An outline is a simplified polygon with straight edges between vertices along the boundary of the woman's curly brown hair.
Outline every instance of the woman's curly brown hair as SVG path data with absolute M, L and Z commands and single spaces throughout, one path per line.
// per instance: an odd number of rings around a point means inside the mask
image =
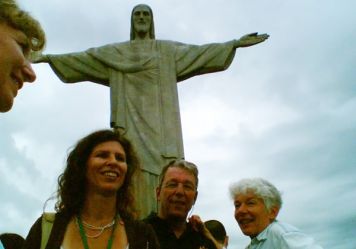
M 56 212 L 62 212 L 68 215 L 78 215 L 83 207 L 86 195 L 86 185 L 87 181 L 86 176 L 87 162 L 91 153 L 96 146 L 102 143 L 110 141 L 116 141 L 121 144 L 124 149 L 126 156 L 126 162 L 128 167 L 124 182 L 117 193 L 117 210 L 120 216 L 127 218 L 135 218 L 136 211 L 134 205 L 134 200 L 132 186 L 133 175 L 134 175 L 139 167 L 138 160 L 131 144 L 127 139 L 118 133 L 111 130 L 99 130 L 79 140 L 67 158 L 67 165 L 63 174 L 58 177 L 57 201 L 55 206 Z

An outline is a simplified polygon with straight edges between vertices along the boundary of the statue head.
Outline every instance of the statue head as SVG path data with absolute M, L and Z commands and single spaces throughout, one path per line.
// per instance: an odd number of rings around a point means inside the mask
M 131 25 L 130 40 L 141 39 L 155 39 L 154 24 L 153 18 L 153 14 L 152 10 L 148 5 L 144 4 L 139 4 L 134 7 L 131 14 Z

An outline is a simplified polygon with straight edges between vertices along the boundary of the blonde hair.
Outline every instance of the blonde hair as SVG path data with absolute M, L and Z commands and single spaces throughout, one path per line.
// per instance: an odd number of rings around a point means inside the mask
M 39 22 L 32 17 L 29 13 L 20 9 L 15 0 L 0 0 L 0 22 L 8 25 L 15 29 L 19 30 L 25 34 L 29 41 L 31 51 L 38 51 L 43 50 L 46 42 L 45 34 Z

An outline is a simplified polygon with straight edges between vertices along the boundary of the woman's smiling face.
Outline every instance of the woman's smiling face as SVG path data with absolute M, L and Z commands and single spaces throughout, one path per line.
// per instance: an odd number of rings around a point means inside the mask
M 263 200 L 250 191 L 245 194 L 240 194 L 236 196 L 234 200 L 235 212 L 235 218 L 238 223 L 241 230 L 244 234 L 253 238 L 263 231 L 276 217 L 278 213 L 278 208 L 272 206 L 271 210 L 267 210 Z
M 107 141 L 109 142 L 104 142 L 95 146 L 93 150 L 89 156 L 87 163 L 87 171 L 86 175 L 87 179 L 87 194 L 94 193 L 98 193 L 106 195 L 116 194 L 124 182 L 128 167 L 126 161 L 126 155 L 124 150 L 122 146 L 119 142 L 115 141 Z

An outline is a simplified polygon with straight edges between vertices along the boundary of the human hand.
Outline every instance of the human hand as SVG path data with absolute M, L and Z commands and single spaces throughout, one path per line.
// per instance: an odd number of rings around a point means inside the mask
M 269 38 L 269 35 L 267 34 L 261 34 L 259 35 L 256 31 L 255 33 L 251 33 L 243 36 L 238 40 L 236 40 L 235 44 L 235 48 L 242 47 L 247 47 L 252 46 L 265 41 L 265 40 Z
M 188 219 L 193 229 L 194 230 L 198 232 L 202 232 L 203 231 L 205 227 L 204 224 L 201 219 L 198 215 L 193 215 Z
M 193 215 L 189 218 L 189 222 L 194 230 L 201 233 L 202 234 L 208 239 L 212 241 L 217 249 L 221 249 L 223 248 L 221 244 L 217 241 L 206 227 L 204 223 L 198 215 Z M 199 248 L 202 249 L 206 249 L 203 247 Z
M 214 238 L 213 237 L 210 232 L 206 227 L 204 223 L 198 215 L 193 215 L 189 218 L 189 222 L 192 226 L 193 230 L 194 230 L 201 233 L 206 237 L 210 239 Z

